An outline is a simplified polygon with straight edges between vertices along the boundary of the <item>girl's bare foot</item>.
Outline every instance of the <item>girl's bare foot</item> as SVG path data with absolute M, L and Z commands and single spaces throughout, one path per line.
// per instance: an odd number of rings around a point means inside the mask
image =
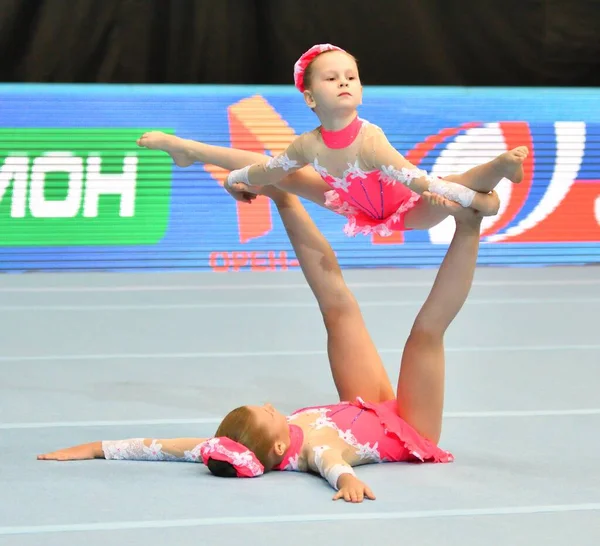
M 194 163 L 194 159 L 189 154 L 186 149 L 185 140 L 179 137 L 158 131 L 153 131 L 145 133 L 137 141 L 138 146 L 150 149 L 163 151 L 169 154 L 172 158 L 175 164 L 180 167 L 188 167 Z
M 523 164 L 529 153 L 527 146 L 521 146 L 502 154 L 495 159 L 498 167 L 503 176 L 514 183 L 520 183 L 523 178 Z

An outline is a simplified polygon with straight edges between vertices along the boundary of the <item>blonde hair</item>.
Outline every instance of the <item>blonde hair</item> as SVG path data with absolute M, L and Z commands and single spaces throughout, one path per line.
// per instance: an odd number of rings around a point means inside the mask
M 216 437 L 226 437 L 243 445 L 254 453 L 257 458 L 264 467 L 265 472 L 271 471 L 274 465 L 272 461 L 271 452 L 274 442 L 274 437 L 263 428 L 257 425 L 254 416 L 248 407 L 243 406 L 235 409 L 228 413 L 220 424 L 215 434 Z M 210 459 L 207 466 L 214 475 L 225 477 L 236 477 L 236 470 L 227 462 Z

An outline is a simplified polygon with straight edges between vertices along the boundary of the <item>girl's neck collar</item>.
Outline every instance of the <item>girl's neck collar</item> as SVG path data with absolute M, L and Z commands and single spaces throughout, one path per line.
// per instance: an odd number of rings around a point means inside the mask
M 301 428 L 296 425 L 289 423 L 290 439 L 290 444 L 283 457 L 283 460 L 275 468 L 275 470 L 281 470 L 290 469 L 295 465 L 297 465 L 298 458 L 303 444 L 304 436 Z
M 319 129 L 325 144 L 328 148 L 337 149 L 344 148 L 352 144 L 357 137 L 364 122 L 357 115 L 350 124 L 340 130 L 334 131 L 327 130 L 322 125 Z

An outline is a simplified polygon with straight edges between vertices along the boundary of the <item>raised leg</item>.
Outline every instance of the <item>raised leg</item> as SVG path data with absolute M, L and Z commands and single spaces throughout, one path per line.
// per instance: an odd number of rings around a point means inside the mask
M 336 257 L 332 249 L 297 198 L 274 187 L 263 187 L 260 192 L 271 198 L 276 205 L 305 277 L 318 303 L 327 333 L 327 348 L 333 379 L 341 401 L 354 400 L 358 395 L 367 401 L 376 402 L 394 399 L 394 392 L 380 357 L 366 328 L 358 303 L 345 282 Z M 292 177 L 302 176 L 301 171 L 297 171 Z
M 443 341 L 445 332 L 465 302 L 471 287 L 475 269 L 479 245 L 480 216 L 468 209 L 457 212 L 457 227 L 452 241 L 439 270 L 430 293 L 415 321 L 403 352 L 397 390 L 398 414 L 424 436 L 437 443 L 440 439 L 444 398 L 445 370 L 444 345 Z
M 152 131 L 144 134 L 137 142 L 139 146 L 163 151 L 169 154 L 177 166 L 186 167 L 196 162 L 215 165 L 228 170 L 233 170 L 257 163 L 266 162 L 269 156 L 254 152 L 235 148 L 216 146 L 171 135 L 157 131 Z M 324 196 L 325 192 L 331 189 L 312 167 L 308 166 L 299 171 L 299 176 L 289 176 L 283 179 L 278 185 L 280 189 L 311 201 L 323 207 L 325 200 Z
M 493 190 L 504 177 L 515 183 L 521 182 L 523 175 L 523 164 L 528 154 L 528 149 L 524 147 L 519 147 L 500 155 L 491 161 L 475 167 L 461 174 L 443 176 L 444 180 L 455 182 L 482 193 L 487 193 Z M 427 200 L 422 200 L 406 214 L 405 223 L 407 228 L 417 230 L 430 229 L 445 219 L 448 215 L 446 211 L 437 207 L 431 207 Z M 486 196 L 475 196 L 480 199 Z
M 494 189 L 503 178 L 506 178 L 514 183 L 520 183 L 523 177 L 523 164 L 528 154 L 528 147 L 522 146 L 501 154 L 489 162 L 476 166 L 461 174 L 444 176 L 444 179 L 459 183 L 476 191 L 486 193 Z

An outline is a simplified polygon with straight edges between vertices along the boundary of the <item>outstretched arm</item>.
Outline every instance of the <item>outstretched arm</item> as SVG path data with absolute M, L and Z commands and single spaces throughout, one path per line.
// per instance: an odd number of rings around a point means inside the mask
M 275 185 L 288 175 L 300 169 L 308 164 L 303 149 L 303 142 L 306 136 L 302 135 L 292 142 L 285 152 L 275 157 L 232 171 L 228 176 L 226 183 L 227 186 L 231 187 L 235 184 L 243 184 L 247 186 L 260 186 Z
M 342 453 L 338 450 L 327 445 L 312 447 L 308 457 L 308 464 L 311 469 L 318 472 L 321 476 L 325 478 L 328 482 L 338 492 L 334 495 L 333 500 L 343 499 L 348 502 L 362 502 L 365 497 L 374 501 L 375 496 L 368 486 L 358 479 L 352 467 L 345 460 Z
M 135 438 L 130 439 L 111 441 L 99 441 L 75 446 L 37 456 L 38 460 L 56 460 L 61 461 L 95 459 L 141 460 L 152 461 L 172 461 L 201 462 L 200 447 L 208 438 L 186 438 L 164 439 Z

